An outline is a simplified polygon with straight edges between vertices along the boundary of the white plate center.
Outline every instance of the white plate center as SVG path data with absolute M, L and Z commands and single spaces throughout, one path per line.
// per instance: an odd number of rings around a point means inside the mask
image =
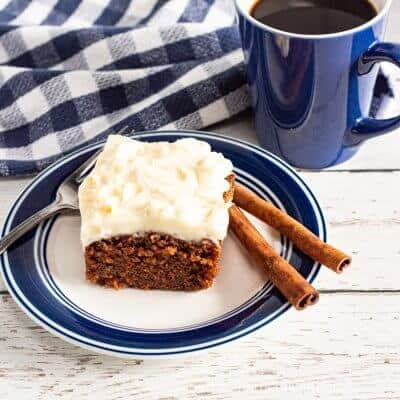
M 85 270 L 83 254 L 79 238 L 80 220 L 79 216 L 59 216 L 52 227 L 47 244 L 47 258 L 50 274 L 59 288 L 69 300 L 85 311 L 107 322 L 132 328 L 147 329 L 157 329 L 180 328 L 195 324 L 200 324 L 233 311 L 257 294 L 266 282 L 266 278 L 262 270 L 252 265 L 245 252 L 230 233 L 223 244 L 223 255 L 220 272 L 211 288 L 195 292 L 147 291 L 136 289 L 125 289 L 117 290 L 100 287 L 85 281 Z M 279 253 L 281 249 L 280 238 L 278 234 L 261 222 L 251 218 L 260 231 Z

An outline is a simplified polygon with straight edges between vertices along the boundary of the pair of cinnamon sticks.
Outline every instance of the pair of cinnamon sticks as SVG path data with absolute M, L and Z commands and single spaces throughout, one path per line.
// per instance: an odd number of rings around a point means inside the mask
M 273 205 L 242 186 L 235 184 L 234 191 L 233 204 L 230 209 L 230 228 L 248 251 L 250 256 L 257 265 L 265 269 L 270 280 L 296 309 L 301 310 L 316 303 L 319 298 L 319 293 L 299 272 L 278 254 L 268 243 L 240 209 L 241 208 L 263 221 L 291 240 L 294 245 L 304 253 L 316 261 L 326 266 L 337 273 L 341 273 L 351 262 L 351 257 L 321 240 L 303 225 Z

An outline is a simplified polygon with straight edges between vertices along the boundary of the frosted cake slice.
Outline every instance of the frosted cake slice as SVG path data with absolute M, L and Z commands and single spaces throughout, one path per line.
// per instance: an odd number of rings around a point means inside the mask
M 84 250 L 86 267 L 86 278 L 93 283 L 113 288 L 130 287 L 147 289 L 195 290 L 210 287 L 218 271 L 222 242 L 226 235 L 229 221 L 228 210 L 231 204 L 234 180 L 231 162 L 220 154 L 212 151 L 208 143 L 190 138 L 179 140 L 173 143 L 163 142 L 147 143 L 116 135 L 110 135 L 94 169 L 79 187 L 79 198 L 81 217 L 81 239 Z

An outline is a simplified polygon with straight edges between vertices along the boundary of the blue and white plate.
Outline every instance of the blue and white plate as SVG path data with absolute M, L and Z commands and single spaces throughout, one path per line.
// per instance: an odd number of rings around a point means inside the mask
M 84 274 L 84 261 L 79 238 L 80 218 L 75 215 L 62 215 L 44 222 L 9 249 L 1 258 L 1 270 L 9 291 L 23 310 L 40 325 L 51 332 L 70 342 L 95 351 L 125 357 L 154 357 L 175 355 L 208 349 L 234 340 L 270 323 L 291 307 L 267 279 L 263 272 L 252 264 L 238 242 L 229 234 L 224 244 L 221 271 L 211 289 L 191 293 L 126 289 L 118 291 L 99 287 L 86 282 Z M 300 221 L 322 239 L 326 240 L 326 227 L 321 210 L 312 192 L 292 168 L 276 157 L 257 147 L 237 140 L 209 133 L 165 131 L 136 134 L 137 139 L 149 141 L 170 141 L 189 136 L 209 142 L 213 149 L 232 160 L 238 180 Z M 15 202 L 5 222 L 3 234 L 36 211 L 50 203 L 60 182 L 102 145 L 96 144 L 75 152 L 54 164 L 34 179 Z M 319 270 L 319 265 L 302 254 L 285 239 L 262 223 L 252 219 L 269 241 L 306 279 L 312 282 Z

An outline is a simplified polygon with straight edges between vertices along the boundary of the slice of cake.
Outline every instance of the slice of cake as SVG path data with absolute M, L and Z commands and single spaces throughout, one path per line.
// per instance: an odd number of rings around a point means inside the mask
M 233 189 L 233 175 L 231 162 L 218 153 L 212 152 L 208 143 L 190 138 L 179 140 L 173 143 L 163 142 L 147 143 L 116 135 L 110 135 L 94 169 L 79 187 L 79 199 L 82 223 L 81 228 L 81 239 L 85 254 L 86 278 L 93 283 L 113 288 L 130 287 L 147 289 L 195 290 L 209 287 L 218 271 L 222 241 L 226 236 L 229 220 L 228 210 L 231 204 Z

